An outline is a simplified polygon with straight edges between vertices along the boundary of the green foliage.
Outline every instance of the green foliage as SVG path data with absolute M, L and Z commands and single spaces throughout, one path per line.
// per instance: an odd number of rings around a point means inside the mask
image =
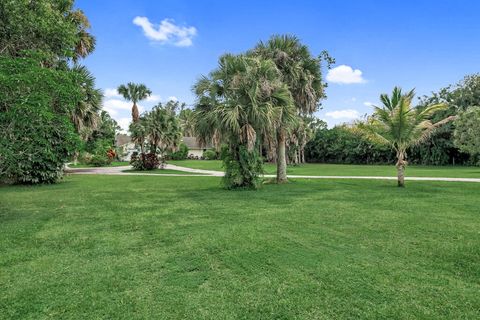
M 411 162 L 423 164 L 433 164 L 437 165 L 456 164 L 474 164 L 476 161 L 476 157 L 464 152 L 454 144 L 454 134 L 455 126 L 454 122 L 450 122 L 437 129 L 431 136 L 429 140 L 413 147 L 409 153 L 409 158 Z M 426 105 L 440 103 L 446 104 L 448 108 L 433 115 L 432 120 L 436 122 L 447 117 L 456 115 L 473 106 L 480 106 L 480 74 L 473 74 L 466 76 L 463 80 L 456 84 L 441 89 L 430 96 L 422 98 L 421 105 Z
M 187 159 L 189 151 L 189 150 L 186 144 L 182 143 L 181 143 L 177 151 L 171 152 L 170 152 L 168 157 L 173 160 L 182 160 Z
M 459 113 L 458 117 L 455 121 L 454 142 L 457 147 L 462 151 L 470 154 L 474 156 L 480 155 L 480 107 L 471 107 L 466 110 Z
M 157 155 L 154 153 L 146 153 L 148 154 L 134 152 L 131 157 L 130 163 L 134 169 L 135 170 L 141 171 L 146 170 L 152 170 L 156 169 L 160 166 L 160 162 Z
M 40 1 L 22 0 L 1 0 L 0 5 L 0 51 L 2 55 L 19 56 L 23 50 L 33 50 L 51 53 L 56 57 L 76 60 L 89 54 L 95 48 L 95 40 L 87 31 L 90 26 L 88 20 L 80 9 L 73 9 L 74 0 L 44 0 Z
M 347 126 L 337 126 L 331 129 L 324 127 L 316 130 L 315 135 L 312 140 L 308 142 L 305 148 L 305 156 L 307 162 L 336 163 L 345 164 L 380 164 L 393 163 L 395 159 L 395 154 L 388 146 L 376 144 L 361 136 L 354 133 Z
M 260 185 L 260 176 L 263 172 L 263 161 L 258 152 L 256 147 L 250 152 L 247 147 L 242 145 L 230 147 L 222 147 L 221 157 L 225 170 L 225 174 L 222 180 L 223 184 L 226 189 L 257 189 Z
M 122 95 L 126 100 L 133 102 L 132 109 L 132 118 L 133 122 L 137 122 L 139 119 L 139 112 L 138 107 L 136 103 L 147 98 L 152 94 L 151 90 L 147 88 L 144 84 L 137 84 L 130 82 L 126 85 L 120 85 L 117 89 L 118 93 Z
M 282 82 L 280 72 L 272 61 L 255 56 L 237 55 L 224 55 L 220 59 L 218 68 L 211 72 L 209 77 L 202 78 L 194 86 L 194 90 L 198 98 L 194 116 L 195 122 L 195 130 L 201 143 L 206 144 L 213 141 L 216 146 L 223 142 L 227 145 L 223 152 L 226 165 L 227 174 L 224 180 L 227 188 L 255 188 L 257 184 L 256 178 L 260 172 L 256 164 L 258 159 L 256 143 L 272 135 L 281 124 L 286 123 L 286 119 L 295 117 L 295 111 L 292 98 L 287 86 Z
M 216 150 L 214 149 L 208 149 L 203 152 L 202 157 L 206 160 L 215 160 L 219 159 L 219 156 Z
M 23 57 L 13 58 L 0 55 L 0 180 L 15 183 L 51 183 L 57 181 L 62 174 L 64 164 L 70 157 L 78 145 L 78 136 L 70 119 L 70 115 L 82 96 L 76 81 L 76 74 L 66 70 L 41 67 L 44 56 L 37 54 L 27 54 L 31 57 Z

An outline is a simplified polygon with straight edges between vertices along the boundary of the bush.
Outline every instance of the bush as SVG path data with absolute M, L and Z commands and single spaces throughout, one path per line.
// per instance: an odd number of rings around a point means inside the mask
M 202 155 L 203 159 L 208 160 L 216 160 L 218 159 L 218 155 L 216 151 L 214 149 L 211 149 L 204 151 Z
M 183 143 L 179 145 L 179 150 L 175 152 L 173 152 L 169 154 L 169 158 L 173 160 L 183 160 L 187 159 L 189 150 L 187 146 Z
M 70 120 L 69 115 L 80 98 L 79 88 L 75 84 L 74 75 L 68 71 L 46 68 L 42 67 L 42 57 L 31 54 L 31 57 L 21 57 L 11 58 L 0 56 L 0 181 L 8 183 L 23 183 L 27 184 L 56 182 L 63 174 L 63 166 L 71 157 L 79 144 L 79 139 Z
M 130 163 L 136 171 L 137 170 L 142 170 L 140 171 L 148 170 L 152 170 L 158 168 L 160 164 L 160 162 L 157 155 L 153 153 L 144 154 L 144 153 L 139 154 L 136 152 L 134 152 L 131 157 Z

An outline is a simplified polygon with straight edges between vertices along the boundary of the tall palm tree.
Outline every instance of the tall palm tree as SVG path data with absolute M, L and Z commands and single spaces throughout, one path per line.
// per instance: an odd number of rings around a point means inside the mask
M 95 88 L 95 78 L 86 67 L 75 64 L 72 68 L 71 71 L 77 74 L 78 84 L 80 88 L 82 96 L 70 114 L 70 118 L 78 134 L 83 141 L 87 141 L 100 122 L 100 111 L 101 113 L 103 95 L 100 89 Z M 74 154 L 74 163 L 76 164 L 78 157 L 78 150 Z
M 76 62 L 81 58 L 85 58 L 89 54 L 95 49 L 95 39 L 87 30 L 91 27 L 89 22 L 87 18 L 82 10 L 77 9 L 68 13 L 68 18 L 75 24 L 77 29 L 76 42 L 73 54 L 73 61 Z
M 256 161 L 248 160 L 256 158 L 258 141 L 263 133 L 273 131 L 284 121 L 295 116 L 295 112 L 291 95 L 285 84 L 281 80 L 281 76 L 278 69 L 271 60 L 258 57 L 239 55 L 225 55 L 220 58 L 218 69 L 210 73 L 209 77 L 203 77 L 194 86 L 194 91 L 198 98 L 194 113 L 195 125 L 195 130 L 202 143 L 213 141 L 227 143 L 229 151 L 230 159 L 238 164 L 237 176 L 232 178 L 233 172 L 226 165 L 226 173 L 224 181 L 230 177 L 234 182 L 234 187 L 254 187 L 257 173 L 249 165 Z
M 81 88 L 82 98 L 71 112 L 71 119 L 77 132 L 81 135 L 90 129 L 92 130 L 96 128 L 99 120 L 103 96 L 100 89 L 95 88 L 95 79 L 94 77 L 85 66 L 74 65 L 71 71 L 78 75 L 79 83 L 79 87 Z M 89 136 L 82 136 L 86 140 Z
M 309 115 L 318 110 L 320 100 L 325 97 L 325 90 L 326 84 L 322 81 L 321 64 L 321 57 L 317 58 L 312 56 L 307 46 L 303 45 L 297 37 L 289 35 L 274 35 L 267 43 L 261 42 L 249 53 L 253 55 L 258 55 L 272 60 L 280 71 L 282 76 L 282 81 L 287 84 L 288 88 L 291 92 L 298 115 Z M 286 149 L 287 135 L 292 126 L 285 122 L 283 125 L 279 126 L 276 134 L 277 166 L 277 182 L 282 183 L 287 181 L 286 170 Z M 321 53 L 330 64 L 333 60 L 326 52 Z M 301 121 L 297 121 L 292 124 L 294 128 Z
M 165 153 L 168 151 L 175 151 L 178 146 L 181 139 L 181 129 L 177 118 L 174 112 L 170 109 L 159 104 L 152 109 L 146 116 L 146 132 L 150 145 L 151 153 L 155 153 L 159 152 L 163 165 L 165 158 Z
M 117 89 L 118 93 L 122 95 L 127 101 L 133 102 L 132 111 L 132 119 L 134 123 L 139 121 L 139 112 L 138 108 L 137 103 L 138 102 L 145 99 L 151 95 L 152 91 L 143 84 L 137 84 L 130 82 L 126 85 L 120 85 Z
M 183 136 L 190 137 L 191 137 L 195 136 L 194 125 L 194 113 L 192 109 L 182 109 L 179 114 L 180 125 L 181 125 Z
M 446 109 L 447 106 L 443 104 L 436 104 L 428 106 L 416 107 L 412 107 L 412 100 L 415 94 L 414 89 L 404 94 L 399 87 L 394 87 L 391 97 L 384 93 L 380 97 L 383 107 L 374 106 L 374 113 L 364 122 L 359 122 L 353 129 L 362 133 L 368 138 L 373 141 L 391 146 L 396 152 L 397 161 L 396 165 L 397 169 L 397 178 L 399 187 L 404 187 L 404 182 L 407 153 L 408 148 L 428 139 L 434 130 L 440 126 L 454 119 L 456 117 L 449 117 L 435 123 L 430 120 L 431 116 L 438 111 Z

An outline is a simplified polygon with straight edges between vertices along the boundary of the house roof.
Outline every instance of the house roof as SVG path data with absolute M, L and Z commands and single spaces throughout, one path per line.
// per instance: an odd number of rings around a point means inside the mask
M 115 145 L 119 147 L 120 146 L 122 146 L 131 142 L 131 137 L 126 134 L 117 134 L 115 138 Z
M 183 137 L 182 142 L 190 149 L 209 149 L 213 147 L 209 144 L 205 145 L 207 146 L 202 146 L 199 142 L 196 137 Z

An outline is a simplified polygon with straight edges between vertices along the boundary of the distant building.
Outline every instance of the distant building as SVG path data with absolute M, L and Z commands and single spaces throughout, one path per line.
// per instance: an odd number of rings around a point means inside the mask
M 126 134 L 117 134 L 115 138 L 115 144 L 117 151 L 118 155 L 116 156 L 118 157 L 120 161 L 130 161 L 131 156 L 133 152 L 139 151 L 131 140 L 131 137 Z
M 118 157 L 120 161 L 130 161 L 131 156 L 133 152 L 141 152 L 131 140 L 131 137 L 126 134 L 117 134 L 115 140 L 115 145 L 117 149 L 118 153 Z M 205 146 L 201 146 L 196 137 L 183 137 L 182 142 L 187 146 L 189 150 L 188 155 L 194 157 L 199 157 L 199 158 L 203 156 L 203 152 L 213 147 L 209 144 Z
M 182 142 L 188 147 L 189 151 L 189 156 L 197 157 L 201 157 L 203 156 L 203 152 L 207 150 L 207 149 L 211 149 L 212 147 L 209 143 L 205 146 L 201 146 L 196 137 L 183 137 Z

